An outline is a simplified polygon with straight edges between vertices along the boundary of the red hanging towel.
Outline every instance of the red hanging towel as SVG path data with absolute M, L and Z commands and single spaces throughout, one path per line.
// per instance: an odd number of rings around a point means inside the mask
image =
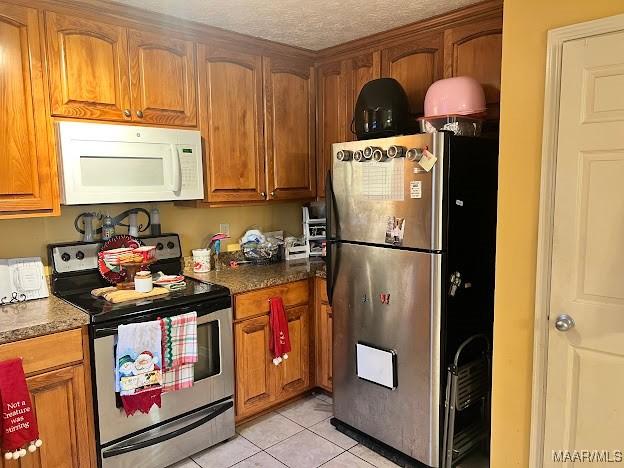
M 282 299 L 281 297 L 274 297 L 269 300 L 270 304 L 270 318 L 271 338 L 269 347 L 274 357 L 273 362 L 275 365 L 279 365 L 283 359 L 288 359 L 288 354 L 291 350 L 287 319 Z
M 27 454 L 26 446 L 28 446 L 28 452 L 34 452 L 42 443 L 40 439 L 36 420 L 26 382 L 21 359 L 17 358 L 0 362 L 0 399 L 2 408 L 1 429 L 1 444 L 5 459 L 17 459 Z

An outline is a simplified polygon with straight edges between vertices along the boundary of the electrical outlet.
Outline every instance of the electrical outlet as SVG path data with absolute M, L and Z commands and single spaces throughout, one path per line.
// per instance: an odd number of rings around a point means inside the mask
M 220 224 L 219 229 L 220 232 L 228 236 L 230 235 L 230 225 L 228 224 Z

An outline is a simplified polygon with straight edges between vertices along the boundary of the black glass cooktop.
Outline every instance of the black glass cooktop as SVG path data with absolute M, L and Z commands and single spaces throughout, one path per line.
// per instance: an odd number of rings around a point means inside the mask
M 153 313 L 161 312 L 165 315 L 170 312 L 188 305 L 194 305 L 230 296 L 230 290 L 222 286 L 210 283 L 205 283 L 186 277 L 186 288 L 171 292 L 165 296 L 156 297 L 152 299 L 144 299 L 117 304 L 113 304 L 102 298 L 92 296 L 90 291 L 96 287 L 101 287 L 101 285 L 91 285 L 85 288 L 62 291 L 55 291 L 55 295 L 84 311 L 90 315 L 92 323 L 115 320 Z

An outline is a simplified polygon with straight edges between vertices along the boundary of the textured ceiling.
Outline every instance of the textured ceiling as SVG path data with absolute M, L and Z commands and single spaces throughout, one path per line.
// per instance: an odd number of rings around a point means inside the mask
M 253 36 L 314 50 L 318 50 L 448 12 L 475 3 L 481 0 L 302 0 L 115 0 L 115 2 L 162 13 Z

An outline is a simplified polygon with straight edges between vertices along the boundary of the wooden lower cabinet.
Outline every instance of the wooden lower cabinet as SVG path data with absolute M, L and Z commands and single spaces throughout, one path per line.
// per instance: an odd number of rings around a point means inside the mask
M 258 316 L 235 321 L 234 325 L 236 394 L 235 401 L 237 422 L 246 419 L 268 409 L 310 389 L 312 381 L 311 374 L 311 330 L 311 316 L 307 291 L 307 280 L 237 295 L 234 300 L 235 308 L 245 309 L 244 317 L 249 315 L 249 304 L 257 304 Z M 291 349 L 289 357 L 278 366 L 274 365 L 269 346 L 271 335 L 268 308 L 259 302 L 263 296 L 268 303 L 268 297 L 276 296 L 276 291 L 280 291 L 286 305 Z M 289 307 L 289 302 L 299 297 L 300 303 Z M 235 309 L 235 317 L 240 316 Z
M 39 450 L 17 461 L 7 461 L 0 457 L 0 468 L 83 468 L 95 466 L 94 441 L 88 380 L 88 371 L 82 360 L 84 356 L 82 336 L 80 329 L 21 341 L 0 346 L 0 360 L 22 357 L 29 390 L 43 445 Z M 43 369 L 45 366 L 60 366 L 52 370 Z
M 316 278 L 315 287 L 315 321 L 316 325 L 315 332 L 315 366 L 316 386 L 320 387 L 328 391 L 332 392 L 332 363 L 333 355 L 332 351 L 333 341 L 333 318 L 331 306 L 328 304 L 326 292 L 326 280 L 322 278 Z
M 284 360 L 279 366 L 274 366 L 277 376 L 277 398 L 281 400 L 287 399 L 308 389 L 310 385 L 310 315 L 308 305 L 287 309 L 289 335 L 291 343 L 291 351 L 288 355 L 288 359 Z
M 269 316 L 265 315 L 235 323 L 234 328 L 236 371 L 236 412 L 237 418 L 244 418 L 261 411 L 272 405 L 276 398 L 275 383 L 276 374 L 273 369 L 272 357 L 269 350 L 270 333 Z

